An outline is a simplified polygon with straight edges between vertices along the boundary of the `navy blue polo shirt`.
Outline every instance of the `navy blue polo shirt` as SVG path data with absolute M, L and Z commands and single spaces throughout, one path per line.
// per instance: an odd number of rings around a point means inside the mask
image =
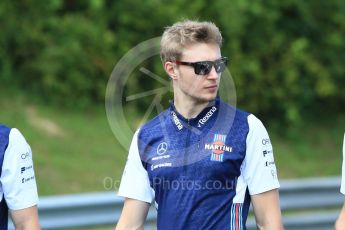
M 196 117 L 192 119 L 185 119 L 172 105 L 166 110 L 140 128 L 134 135 L 118 195 L 151 203 L 154 202 L 157 209 L 157 229 L 246 229 L 245 225 L 250 204 L 250 196 L 274 189 L 279 187 L 272 147 L 268 134 L 262 123 L 253 115 L 237 109 L 223 102 L 218 98 L 212 102 Z

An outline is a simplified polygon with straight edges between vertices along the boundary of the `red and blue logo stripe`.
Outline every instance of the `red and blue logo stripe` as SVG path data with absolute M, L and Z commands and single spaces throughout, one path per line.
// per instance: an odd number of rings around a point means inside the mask
M 223 160 L 224 150 L 216 149 L 211 152 L 211 161 L 214 161 L 223 162 Z M 214 136 L 214 140 L 213 144 L 215 144 L 219 146 L 224 146 L 225 144 L 226 139 L 226 135 L 216 134 Z
M 242 210 L 243 204 L 241 203 L 233 203 L 231 207 L 231 215 L 230 230 L 240 230 L 244 229 L 242 218 Z

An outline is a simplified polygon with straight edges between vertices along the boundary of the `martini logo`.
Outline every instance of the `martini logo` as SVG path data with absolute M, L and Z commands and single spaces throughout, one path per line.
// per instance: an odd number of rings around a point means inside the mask
M 223 158 L 224 152 L 232 152 L 232 147 L 225 145 L 226 135 L 215 134 L 214 138 L 214 142 L 210 144 L 205 144 L 205 150 L 211 150 L 211 161 L 214 161 L 223 162 Z

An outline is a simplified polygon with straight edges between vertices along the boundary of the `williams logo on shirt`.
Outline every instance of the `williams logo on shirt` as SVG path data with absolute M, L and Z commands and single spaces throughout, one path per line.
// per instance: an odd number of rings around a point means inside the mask
M 209 144 L 205 144 L 205 150 L 211 150 L 211 161 L 214 161 L 223 162 L 223 156 L 225 152 L 232 152 L 232 147 L 225 145 L 226 135 L 216 134 L 215 134 L 214 138 L 214 142 Z

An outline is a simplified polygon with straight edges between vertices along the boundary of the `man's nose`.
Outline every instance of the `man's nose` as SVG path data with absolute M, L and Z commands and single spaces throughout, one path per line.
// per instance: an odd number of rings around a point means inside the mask
M 207 76 L 208 79 L 216 79 L 220 76 L 219 75 L 216 71 L 215 66 L 212 66 L 211 70 L 209 74 Z

